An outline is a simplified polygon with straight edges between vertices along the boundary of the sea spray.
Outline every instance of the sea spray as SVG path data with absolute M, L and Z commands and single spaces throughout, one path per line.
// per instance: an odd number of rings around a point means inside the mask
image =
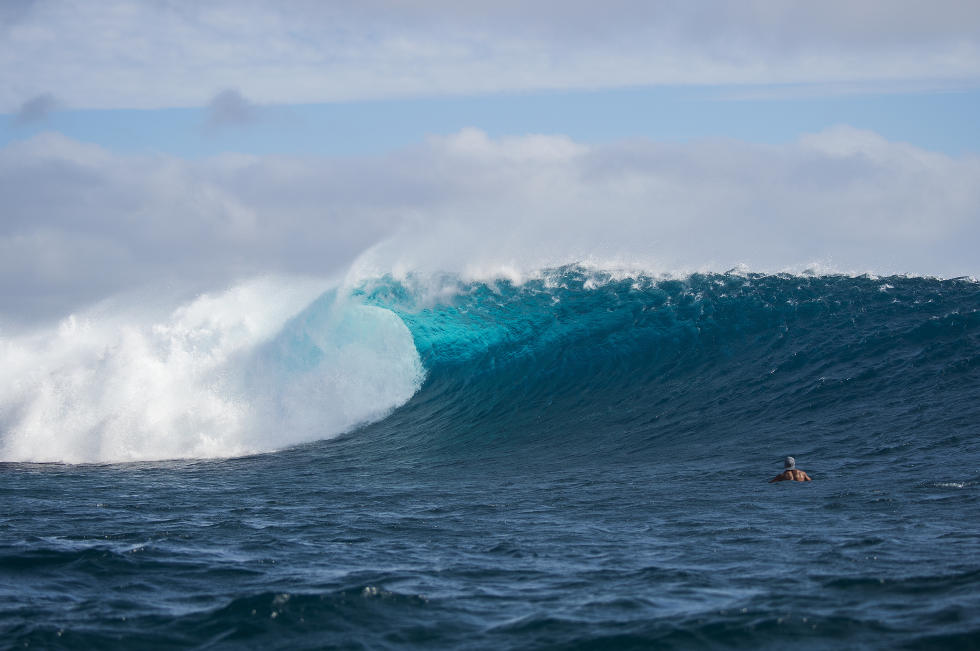
M 68 316 L 55 328 L 1 341 L 3 382 L 0 388 L 0 459 L 10 461 L 107 462 L 183 458 L 226 457 L 273 450 L 306 441 L 330 437 L 381 414 L 409 398 L 421 382 L 421 369 L 407 328 L 387 311 L 328 298 L 311 301 L 323 289 L 308 283 L 269 279 L 240 285 L 220 294 L 203 296 L 180 307 L 163 320 L 141 319 L 132 310 Z

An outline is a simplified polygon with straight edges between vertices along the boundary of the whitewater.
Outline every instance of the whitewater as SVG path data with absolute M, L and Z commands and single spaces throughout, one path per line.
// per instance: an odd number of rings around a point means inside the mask
M 329 279 L 263 278 L 152 311 L 105 303 L 45 326 L 0 337 L 0 522 L 0 635 L 11 648 L 253 647 L 292 648 L 569 648 L 732 647 L 975 648 L 980 631 L 980 444 L 980 286 L 973 278 L 748 272 L 663 274 L 590 265 L 564 265 L 518 274 L 467 274 L 412 270 Z M 808 485 L 768 485 L 789 454 L 815 479 Z
M 264 452 L 337 434 L 386 412 L 407 399 L 419 388 L 423 372 L 408 329 L 391 311 L 354 302 L 332 290 L 317 297 L 323 283 L 265 279 L 244 284 L 213 296 L 206 294 L 162 317 L 103 309 L 65 319 L 54 328 L 3 341 L 5 355 L 3 393 L 3 460 L 67 462 L 71 463 L 225 457 Z

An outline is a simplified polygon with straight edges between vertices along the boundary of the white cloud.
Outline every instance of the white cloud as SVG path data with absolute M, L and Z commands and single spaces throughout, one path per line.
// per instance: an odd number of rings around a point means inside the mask
M 12 112 L 28 98 L 50 90 L 76 108 L 204 106 L 219 88 L 234 88 L 258 103 L 295 103 L 422 95 L 662 84 L 878 83 L 977 82 L 980 77 L 980 5 L 965 0 L 849 2 L 834 0 L 819 3 L 755 0 L 740 3 L 619 0 L 601 3 L 570 0 L 474 2 L 370 0 L 354 3 L 289 0 L 282 2 L 137 3 L 120 0 L 101 2 L 39 0 L 11 13 L 0 27 L 0 108 Z
M 742 262 L 755 270 L 797 269 L 815 261 L 843 271 L 980 276 L 975 249 L 980 239 L 980 158 L 952 157 L 889 141 L 873 133 L 840 126 L 778 147 L 731 141 L 667 144 L 640 140 L 590 147 L 556 135 L 495 140 L 472 128 L 378 157 L 300 158 L 227 155 L 197 162 L 162 156 L 124 156 L 51 133 L 0 149 L 0 303 L 6 323 L 55 316 L 114 293 L 151 285 L 200 291 L 260 273 L 343 274 L 357 257 L 359 271 L 529 269 L 578 260 L 622 261 L 659 271 L 709 269 L 723 271 Z

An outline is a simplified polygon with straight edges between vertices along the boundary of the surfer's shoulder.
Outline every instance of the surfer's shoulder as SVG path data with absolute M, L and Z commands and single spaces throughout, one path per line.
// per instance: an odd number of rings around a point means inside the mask
M 770 480 L 769 483 L 773 483 L 783 481 L 797 481 L 799 482 L 812 481 L 812 478 L 804 471 L 796 467 L 795 457 L 786 457 L 784 461 L 784 471 Z

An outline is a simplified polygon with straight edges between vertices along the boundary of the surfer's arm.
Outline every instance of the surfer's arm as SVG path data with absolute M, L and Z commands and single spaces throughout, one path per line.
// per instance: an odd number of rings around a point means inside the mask
M 784 474 L 781 474 L 768 481 L 770 482 L 767 483 L 773 483 L 777 482 L 782 481 L 785 479 Z

